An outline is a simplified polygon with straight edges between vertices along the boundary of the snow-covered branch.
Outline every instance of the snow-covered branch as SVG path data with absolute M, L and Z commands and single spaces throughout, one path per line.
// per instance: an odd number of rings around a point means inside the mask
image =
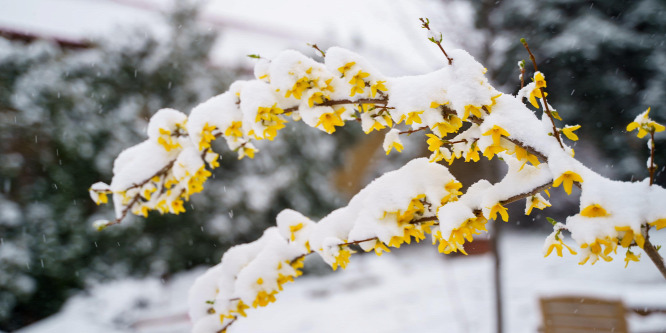
M 509 220 L 505 205 L 526 198 L 526 214 L 552 205 L 540 192 L 561 185 L 569 195 L 574 185 L 581 189 L 580 212 L 566 219 L 566 224 L 558 224 L 544 246 L 546 256 L 555 248 L 560 256 L 564 247 L 576 252 L 563 241 L 562 231 L 567 230 L 576 243 L 583 263 L 610 259 L 620 246 L 626 248 L 625 261 L 639 260 L 629 247 L 642 247 L 666 276 L 663 260 L 648 239 L 650 227 L 666 228 L 666 189 L 652 185 L 652 178 L 642 182 L 619 182 L 606 179 L 578 162 L 562 138 L 577 140 L 574 130 L 581 126 L 556 127 L 552 115 L 555 111 L 545 100 L 545 75 L 534 72 L 534 81 L 524 86 L 516 96 L 500 93 L 487 82 L 484 67 L 463 50 L 452 50 L 445 55 L 451 60 L 442 69 L 423 75 L 393 78 L 384 76 L 362 57 L 345 49 L 331 48 L 325 52 L 324 64 L 293 51 L 285 51 L 273 60 L 260 59 L 255 68 L 255 80 L 235 82 L 228 91 L 197 106 L 188 116 L 176 110 L 164 109 L 153 115 L 148 128 L 148 140 L 124 151 L 115 161 L 112 184 L 97 183 L 91 187 L 91 195 L 96 202 L 107 203 L 107 194 L 112 194 L 116 212 L 116 220 L 105 225 L 120 222 L 128 212 L 145 216 L 150 211 L 178 213 L 184 211 L 183 203 L 193 194 L 201 191 L 211 169 L 219 166 L 218 155 L 212 151 L 211 142 L 220 137 L 241 158 L 254 156 L 258 151 L 253 142 L 259 140 L 273 140 L 291 119 L 331 134 L 348 121 L 359 121 L 365 133 L 389 128 L 383 146 L 387 153 L 404 149 L 399 135 L 425 131 L 431 156 L 413 160 L 398 170 L 384 174 L 353 197 L 347 206 L 334 211 L 316 223 L 298 212 L 286 210 L 277 215 L 277 226 L 268 229 L 257 241 L 231 248 L 220 262 L 197 280 L 190 295 L 190 314 L 197 332 L 223 331 L 250 307 L 264 306 L 274 301 L 283 284 L 299 276 L 304 256 L 315 252 L 334 269 L 345 267 L 356 245 L 365 251 L 374 251 L 379 255 L 403 244 L 425 239 L 428 233 L 442 253 L 465 251 L 464 244 L 485 229 L 489 220 Z M 502 180 L 494 184 L 482 179 L 461 193 L 462 184 L 439 161 L 478 161 L 481 154 L 490 160 L 496 155 L 508 165 L 508 172 Z M 647 113 L 638 117 L 628 130 L 639 129 L 639 137 L 665 129 L 647 117 Z M 546 108 L 541 119 L 522 102 L 526 97 L 538 109 L 539 103 Z

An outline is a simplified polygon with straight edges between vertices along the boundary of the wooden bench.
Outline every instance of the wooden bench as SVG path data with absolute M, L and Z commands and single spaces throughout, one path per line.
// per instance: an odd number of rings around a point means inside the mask
M 644 308 L 636 309 L 626 308 L 620 300 L 608 300 L 591 297 L 575 296 L 569 296 L 567 297 L 560 297 L 544 298 L 540 299 L 541 308 L 543 317 L 543 325 L 540 329 L 541 332 L 550 333 L 579 333 L 602 332 L 625 333 L 629 332 L 626 317 L 626 313 L 633 313 L 644 316 L 654 313 L 666 313 L 665 309 L 650 309 Z
M 607 300 L 584 297 L 554 297 L 552 298 L 543 298 L 540 300 L 543 319 L 543 332 L 548 333 L 578 333 L 601 332 L 628 333 L 627 323 L 625 317 L 625 309 L 621 301 L 617 300 Z

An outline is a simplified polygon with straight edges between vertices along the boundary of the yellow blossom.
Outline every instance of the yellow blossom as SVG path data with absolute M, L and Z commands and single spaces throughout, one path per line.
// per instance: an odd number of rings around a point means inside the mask
M 303 228 L 303 223 L 298 223 L 297 225 L 293 225 L 289 226 L 290 234 L 291 235 L 290 238 L 292 242 L 295 241 L 295 233 Z
M 581 128 L 581 125 L 576 125 L 574 126 L 567 126 L 561 129 L 560 132 L 562 133 L 568 138 L 573 141 L 577 141 L 579 139 L 577 135 L 574 133 L 573 132 L 578 129 Z
M 255 299 L 252 304 L 253 308 L 257 308 L 258 306 L 263 307 L 269 304 L 270 303 L 275 302 L 275 296 L 277 292 L 278 291 L 274 290 L 269 293 L 264 290 L 261 290 L 257 295 Z
M 173 149 L 179 148 L 181 147 L 180 143 L 176 142 L 174 142 L 173 138 L 171 135 L 171 131 L 160 128 L 159 130 L 160 134 L 160 135 L 157 140 L 158 144 L 159 144 L 163 146 L 167 152 L 171 151 Z
M 657 230 L 659 230 L 666 227 L 666 218 L 663 218 L 659 219 L 649 223 L 650 226 L 652 226 L 656 227 Z
M 441 147 L 444 142 L 434 134 L 426 134 L 427 138 L 429 139 L 425 141 L 428 145 L 428 150 L 433 151 L 433 152 L 439 150 L 440 146 Z
M 388 127 L 393 127 L 393 121 L 391 117 L 388 113 L 387 111 L 383 111 L 385 112 L 381 112 L 381 116 L 384 120 L 386 123 Z
M 387 81 L 376 81 L 376 83 L 372 85 L 371 86 L 371 96 L 374 98 L 376 95 L 377 91 L 388 91 L 388 90 L 384 84 Z
M 637 137 L 642 138 L 646 135 L 651 132 L 658 132 L 665 131 L 666 127 L 656 122 L 652 121 L 649 117 L 650 107 L 642 114 L 642 119 L 638 119 L 641 117 L 637 117 L 638 122 L 636 121 L 630 123 L 627 127 L 628 132 L 638 129 Z
M 374 120 L 374 121 L 371 127 L 366 131 L 365 132 L 366 134 L 371 132 L 374 130 L 380 131 L 381 130 L 385 128 L 385 126 L 378 121 Z
M 506 136 L 507 138 L 510 134 L 505 130 L 501 127 L 497 125 L 494 125 L 491 129 L 482 134 L 485 136 L 489 136 L 488 135 L 492 136 L 493 144 L 495 146 L 499 146 L 500 142 L 501 136 Z
M 364 80 L 362 80 L 370 75 L 371 74 L 361 71 L 363 70 L 359 70 L 357 74 L 356 74 L 351 78 L 349 82 L 352 86 L 350 96 L 352 97 L 357 93 L 363 93 L 364 91 L 363 87 L 364 88 L 366 84 Z
M 491 104 L 487 107 L 489 111 L 493 106 L 495 106 L 497 102 L 497 100 L 501 95 L 502 97 L 502 93 L 498 93 L 497 95 L 491 96 Z
M 378 256 L 380 256 L 385 252 L 390 252 L 389 248 L 382 242 L 378 240 L 376 240 L 373 249 Z
M 401 151 L 405 148 L 404 147 L 399 141 L 394 141 L 389 144 L 388 149 L 386 152 L 386 155 L 390 155 L 389 154 L 392 149 L 394 149 L 398 152 L 403 152 Z
M 338 71 L 343 75 L 349 70 L 357 63 L 354 62 L 350 62 L 338 68 Z
M 607 212 L 601 205 L 597 204 L 592 204 L 583 209 L 580 214 L 585 217 L 591 218 L 598 217 L 605 217 L 610 215 Z
M 564 189 L 567 194 L 571 194 L 571 190 L 574 182 L 582 183 L 583 181 L 582 177 L 578 174 L 572 171 L 567 171 L 562 174 L 556 179 L 554 180 L 553 185 L 555 187 L 559 187 L 559 185 L 563 183 Z
M 233 315 L 229 314 L 221 314 L 219 315 L 220 323 L 224 323 L 224 320 L 228 318 L 230 319 L 234 319 L 235 317 Z
M 286 91 L 285 97 L 288 98 L 292 95 L 297 99 L 301 99 L 303 93 L 306 89 L 310 87 L 310 80 L 306 77 L 304 77 L 297 80 L 292 88 L 292 89 Z
M 471 149 L 466 152 L 465 158 L 465 162 L 469 162 L 471 160 L 477 163 L 480 159 L 479 152 L 480 150 L 476 144 L 477 143 L 473 143 L 470 148 Z
M 144 217 L 147 217 L 150 209 L 146 206 L 143 205 L 138 207 L 133 210 L 133 214 L 138 215 L 140 215 Z
M 503 206 L 499 201 L 498 203 L 497 203 L 493 206 L 489 208 L 490 210 L 488 217 L 494 220 L 498 219 L 497 218 L 497 217 L 498 212 L 501 216 L 501 217 L 504 222 L 508 222 L 509 214 L 508 216 L 507 208 Z
M 171 211 L 172 213 L 177 215 L 182 212 L 185 212 L 185 210 L 183 206 L 183 201 L 179 199 L 178 200 L 174 200 L 171 204 Z
M 624 258 L 625 264 L 625 268 L 627 268 L 630 261 L 633 261 L 638 262 L 640 258 L 641 255 L 640 254 L 637 256 L 632 252 L 629 249 L 626 253 L 625 260 Z
M 332 269 L 335 271 L 339 267 L 343 268 L 341 269 L 346 269 L 347 264 L 349 263 L 352 252 L 349 250 L 345 248 L 346 249 L 340 249 L 337 256 L 335 257 L 335 261 L 332 266 Z
M 528 205 L 526 212 L 526 215 L 530 215 L 533 208 L 537 208 L 541 210 L 551 206 L 551 204 L 547 201 L 539 194 L 535 195 L 534 195 L 529 199 L 527 199 Z
M 438 162 L 444 159 L 451 164 L 455 158 L 452 158 L 450 152 L 445 148 L 440 148 L 433 152 L 433 153 L 430 158 L 430 162 Z M 447 151 L 449 155 L 444 155 L 443 151 Z
M 462 183 L 459 182 L 455 180 L 450 180 L 445 186 L 445 190 L 449 193 L 441 200 L 441 204 L 443 204 L 447 202 L 454 201 L 456 200 L 458 196 L 464 194 L 460 191 L 459 191 L 462 187 Z
M 443 239 L 440 230 L 433 236 L 433 242 L 437 239 L 440 243 L 438 247 L 438 251 L 446 254 L 459 251 L 464 254 L 467 255 L 464 249 L 463 245 L 465 241 L 469 242 L 473 241 L 473 235 L 480 234 L 480 231 L 487 231 L 485 226 L 487 222 L 486 218 L 482 216 L 469 219 L 465 221 L 457 228 L 453 229 L 448 240 Z
M 619 232 L 624 232 L 620 244 L 623 247 L 628 248 L 634 241 L 640 248 L 644 248 L 645 239 L 641 232 L 635 233 L 631 227 L 627 226 L 615 226 L 615 230 Z
M 330 134 L 336 131 L 335 126 L 344 126 L 344 122 L 342 120 L 339 113 L 334 111 L 334 112 L 325 113 L 320 116 L 318 123 L 314 126 L 319 128 L 320 124 L 326 132 Z
M 493 156 L 500 152 L 507 150 L 507 149 L 501 146 L 496 145 L 492 145 L 487 147 L 483 154 L 488 160 L 490 160 L 494 157 Z
M 256 151 L 256 149 L 252 147 L 248 147 L 247 145 L 242 147 L 239 150 L 239 155 L 238 160 L 242 159 L 246 156 L 247 156 L 252 159 L 253 159 Z
M 409 112 L 405 121 L 406 125 L 411 125 L 414 123 L 420 124 L 423 122 L 422 121 L 419 115 L 424 113 L 424 111 L 412 111 L 414 112 Z
M 529 96 L 529 100 L 532 105 L 536 108 L 538 109 L 539 107 L 538 102 L 537 104 L 536 98 L 545 98 L 543 97 L 548 95 L 546 94 L 542 95 L 542 93 L 541 88 L 545 88 L 546 87 L 546 83 L 545 78 L 543 74 L 539 72 L 536 72 L 533 79 L 535 81 L 536 85 L 534 89 L 530 92 Z
M 481 108 L 474 105 L 468 105 L 464 107 L 464 113 L 462 119 L 462 121 L 466 121 L 467 119 L 470 115 L 470 113 L 476 117 L 478 118 L 482 118 L 482 115 Z
M 374 109 L 375 107 L 375 105 L 371 103 L 360 103 L 362 104 L 358 104 L 358 106 L 359 112 L 363 113 L 368 112 Z
M 575 255 L 578 253 L 577 252 L 567 245 L 558 237 L 555 237 L 557 241 L 550 244 L 548 248 L 544 257 L 548 257 L 552 252 L 554 248 L 555 249 L 557 254 L 559 257 L 563 257 L 562 253 L 563 247 L 566 247 L 568 251 L 569 251 L 571 255 Z
M 275 103 L 270 107 L 258 107 L 258 111 L 255 120 L 255 122 L 266 121 L 270 122 L 279 119 L 277 116 L 285 112 L 284 111 L 284 110 L 278 107 L 277 108 L 277 103 Z
M 523 169 L 524 165 L 528 162 L 529 162 L 534 166 L 538 166 L 540 163 L 537 157 L 527 152 L 527 150 L 522 148 L 523 147 L 516 146 L 515 145 L 514 150 L 516 157 L 519 161 L 524 161 L 519 170 L 519 171 Z
M 239 313 L 241 316 L 246 317 L 247 315 L 245 311 L 247 309 L 249 309 L 249 306 L 244 303 L 243 301 L 239 299 L 238 302 L 235 312 Z
M 229 136 L 238 138 L 242 137 L 242 132 L 241 130 L 242 126 L 242 122 L 240 121 L 232 121 L 232 124 L 227 128 L 225 132 L 225 136 Z
M 108 203 L 108 199 L 107 194 L 106 192 L 98 192 L 98 199 L 96 202 L 97 205 L 101 204 L 105 204 Z
M 449 104 L 449 102 L 444 102 L 442 103 L 433 101 L 432 103 L 431 101 L 430 108 L 435 109 L 441 107 L 439 106 L 443 106 Z
M 215 141 L 215 136 L 211 133 L 218 127 L 209 125 L 207 121 L 202 128 L 201 136 L 202 136 L 201 140 L 199 144 L 199 150 L 201 151 L 211 146 L 210 144 L 214 139 Z
M 311 109 L 313 107 L 315 103 L 318 104 L 320 104 L 324 102 L 324 98 L 325 98 L 324 94 L 321 92 L 314 92 L 308 99 L 308 104 Z
M 597 261 L 599 257 L 607 261 L 612 261 L 612 259 L 609 255 L 610 253 L 615 251 L 617 247 L 617 239 L 608 237 L 602 239 L 597 238 L 595 241 L 589 244 L 587 243 L 581 245 L 582 249 L 589 248 L 589 254 L 578 264 L 582 265 L 586 263 L 591 257 L 592 259 L 591 265 Z
M 206 161 L 210 161 L 208 162 L 211 169 L 214 169 L 220 166 L 219 161 L 219 154 L 208 152 L 206 155 Z

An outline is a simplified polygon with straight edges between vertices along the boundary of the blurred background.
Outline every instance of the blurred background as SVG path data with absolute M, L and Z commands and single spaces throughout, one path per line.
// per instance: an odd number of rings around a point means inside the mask
M 255 240 L 283 208 L 293 208 L 316 220 L 341 205 L 373 178 L 427 152 L 423 136 L 413 135 L 406 143 L 406 153 L 384 157 L 381 135 L 365 136 L 355 124 L 329 135 L 294 122 L 252 160 L 239 161 L 220 144 L 223 160 L 202 194 L 195 195 L 186 215 L 133 218 L 102 232 L 94 231 L 90 222 L 113 215 L 109 207 L 97 207 L 88 197 L 88 187 L 96 181 L 110 181 L 113 159 L 124 149 L 145 139 L 147 121 L 159 108 L 170 107 L 187 113 L 197 104 L 225 91 L 232 81 L 251 77 L 253 62 L 248 53 L 270 58 L 285 49 L 295 49 L 315 58 L 319 56 L 309 45 L 346 47 L 370 59 L 384 73 L 392 76 L 422 74 L 445 65 L 438 49 L 427 40 L 417 18 L 429 17 L 433 28 L 443 32 L 445 48 L 464 48 L 488 68 L 489 79 L 504 93 L 516 93 L 520 86 L 516 62 L 529 59 L 518 39 L 526 38 L 548 80 L 549 99 L 567 124 L 582 124 L 575 152 L 584 163 L 604 175 L 621 180 L 645 179 L 648 150 L 644 142 L 625 132 L 625 126 L 650 105 L 653 120 L 666 122 L 666 3 L 660 0 L 447 1 L 443 0 L 236 1 L 110 0 L 0 0 L 0 330 L 13 331 L 29 325 L 27 332 L 93 331 L 102 332 L 187 332 L 183 298 L 189 284 L 202 268 L 214 265 L 231 245 Z M 258 313 L 254 324 L 273 322 L 307 299 L 353 310 L 341 314 L 329 308 L 315 312 L 358 318 L 347 331 L 402 332 L 409 328 L 424 332 L 440 331 L 431 322 L 448 322 L 450 332 L 485 332 L 494 327 L 490 256 L 446 259 L 414 250 L 399 251 L 393 259 L 362 257 L 347 272 L 303 281 L 301 289 L 286 290 L 282 310 Z M 500 253 L 504 259 L 506 323 L 511 332 L 536 330 L 540 322 L 536 295 L 564 283 L 558 276 L 600 294 L 613 290 L 610 295 L 635 305 L 666 307 L 653 292 L 666 298 L 663 279 L 647 259 L 625 271 L 619 254 L 614 263 L 580 268 L 573 257 L 562 261 L 541 258 L 541 243 L 550 228 L 545 215 L 561 220 L 578 208 L 557 190 L 553 201 L 563 203 L 525 219 L 522 204 L 514 204 Z M 373 319 L 362 300 L 387 298 L 383 305 L 402 298 L 391 290 L 409 290 L 409 308 L 381 307 L 371 313 L 406 315 L 397 323 Z M 321 318 L 292 327 L 250 326 L 236 328 L 238 332 L 324 332 L 334 325 Z M 502 166 L 483 162 L 471 169 L 454 163 L 452 167 L 467 187 L 483 174 L 495 180 L 502 176 Z M 660 149 L 663 134 L 657 143 L 657 164 L 666 162 L 666 149 Z M 324 274 L 330 270 L 312 261 L 309 275 Z M 662 166 L 657 171 L 657 184 L 666 184 Z M 441 294 L 417 294 L 422 289 L 443 289 Z M 457 300 L 465 304 L 447 310 L 441 306 Z M 392 272 L 392 279 L 382 280 L 382 271 Z M 415 265 L 414 256 L 424 258 L 423 265 Z M 619 289 L 618 285 L 636 285 L 636 289 Z M 663 316 L 655 327 L 666 327 Z

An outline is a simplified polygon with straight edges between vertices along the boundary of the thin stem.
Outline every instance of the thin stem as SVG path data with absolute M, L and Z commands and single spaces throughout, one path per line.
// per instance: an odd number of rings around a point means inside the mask
M 171 169 L 174 164 L 176 160 L 174 159 L 161 169 L 151 176 L 139 183 L 135 183 L 124 190 L 124 192 L 132 189 L 139 188 L 146 184 L 150 181 L 156 176 L 160 176 L 167 173 Z M 141 194 L 137 193 L 127 206 L 123 209 L 120 216 L 114 220 L 108 222 L 103 226 L 106 227 L 121 223 L 122 221 L 133 207 L 139 200 L 141 198 Z
M 650 139 L 651 147 L 650 165 L 649 169 L 650 179 L 649 183 L 650 187 L 654 182 L 654 178 L 655 170 L 656 168 L 654 164 L 655 150 L 654 135 L 655 131 L 654 129 L 650 131 L 651 141 Z
M 551 121 L 553 129 L 553 134 L 557 140 L 561 148 L 564 149 L 564 145 L 563 144 L 559 133 L 556 127 L 553 115 L 549 109 L 549 105 L 546 98 L 546 94 L 544 88 L 540 86 L 540 90 L 542 97 L 543 106 L 547 115 Z M 537 65 L 536 60 L 527 43 L 524 38 L 520 41 L 526 49 L 529 54 L 531 60 L 533 64 L 535 73 L 539 71 Z
M 228 328 L 237 320 L 237 316 L 234 316 L 233 319 L 232 319 L 218 331 L 216 332 L 219 333 L 225 333 Z
M 365 242 L 369 241 L 378 240 L 377 236 L 372 238 L 369 238 L 361 240 L 354 241 L 338 244 L 338 246 L 342 246 L 355 245 Z
M 428 126 L 425 126 L 415 129 L 399 132 L 398 134 L 406 134 L 410 135 L 416 132 L 422 131 L 423 130 L 428 129 Z
M 307 44 L 310 46 L 316 50 L 316 51 L 320 52 L 322 57 L 325 57 L 326 55 L 324 51 L 319 48 L 317 44 Z
M 658 252 L 656 248 L 649 240 L 649 234 L 645 241 L 643 249 L 648 256 L 652 261 L 663 276 L 666 279 L 666 266 L 664 260 Z
M 432 37 L 428 39 L 430 40 L 430 41 L 436 44 L 443 53 L 447 59 L 449 63 L 449 65 L 453 65 L 452 64 L 453 59 L 449 57 L 445 50 L 444 49 L 441 44 L 441 37 L 439 41 L 437 40 L 433 37 Z M 426 17 L 426 19 L 421 18 L 419 19 L 422 23 L 422 27 L 428 30 L 428 31 L 432 31 L 431 30 L 429 26 L 429 21 Z

